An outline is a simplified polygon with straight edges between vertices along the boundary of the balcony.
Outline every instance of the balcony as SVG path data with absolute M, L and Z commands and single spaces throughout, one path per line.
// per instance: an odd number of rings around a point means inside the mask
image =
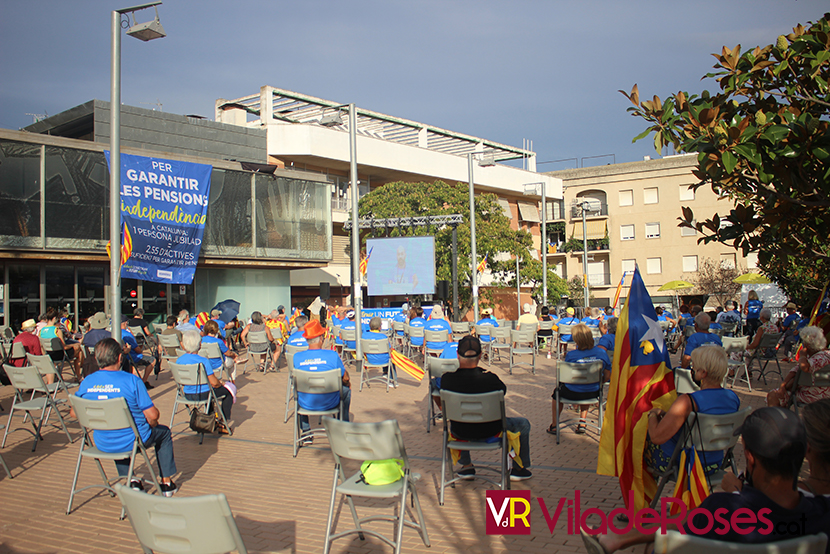
M 606 287 L 611 286 L 611 277 L 610 273 L 588 273 L 588 280 L 589 286 L 594 287 Z
M 608 203 L 602 202 L 592 199 L 590 199 L 586 204 L 585 214 L 587 218 L 608 217 Z M 570 214 L 572 219 L 582 219 L 583 203 L 574 202 L 571 206 Z
M 584 245 L 582 238 L 578 238 L 574 237 L 557 247 L 555 252 L 551 252 L 549 247 L 548 255 L 557 254 L 571 253 L 573 254 L 582 253 Z M 602 253 L 610 251 L 610 242 L 608 238 L 602 238 L 600 239 L 588 239 L 587 243 L 588 253 Z

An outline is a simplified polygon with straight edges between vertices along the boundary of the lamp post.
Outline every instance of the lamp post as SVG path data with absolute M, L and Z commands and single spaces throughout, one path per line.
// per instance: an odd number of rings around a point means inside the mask
M 471 258 L 472 270 L 471 275 L 473 300 L 474 306 L 474 322 L 479 321 L 479 302 L 478 295 L 477 272 L 476 233 L 475 216 L 474 193 L 473 160 L 473 152 L 468 152 L 468 159 L 469 196 L 470 214 L 471 240 Z
M 587 212 L 591 204 L 586 200 L 581 203 L 580 207 L 582 211 L 583 235 L 583 280 L 584 306 L 587 312 L 589 305 L 589 288 L 587 262 Z
M 352 198 L 352 250 L 353 256 L 352 273 L 354 298 L 355 322 L 356 372 L 361 372 L 363 358 L 361 345 L 362 329 L 362 285 L 360 280 L 359 257 L 359 218 L 358 213 L 359 197 L 358 175 L 356 157 L 356 130 L 357 122 L 355 104 L 351 102 L 348 106 L 349 114 L 350 175 Z
M 154 20 L 139 24 L 132 24 L 126 33 L 145 42 L 167 36 L 160 23 L 156 6 L 163 3 L 159 1 L 123 9 L 111 11 L 112 30 L 111 91 L 110 114 L 110 230 L 110 271 L 111 329 L 112 337 L 121 344 L 122 340 L 120 331 L 121 311 L 120 272 L 121 266 L 120 171 L 120 116 L 121 94 L 120 78 L 121 70 L 121 16 L 127 14 L 127 25 L 129 25 L 129 14 L 152 7 L 156 8 L 156 16 Z
M 536 184 L 541 184 L 541 190 L 542 215 L 541 224 L 541 246 L 542 268 L 543 302 L 543 306 L 547 306 L 548 297 L 547 294 L 547 256 L 548 250 L 546 226 L 546 181 L 538 183 L 532 183 L 525 185 L 525 194 L 536 194 Z M 533 189 L 527 189 L 532 185 Z

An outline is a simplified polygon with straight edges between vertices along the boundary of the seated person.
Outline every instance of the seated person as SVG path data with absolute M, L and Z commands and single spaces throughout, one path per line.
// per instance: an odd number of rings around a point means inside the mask
M 186 310 L 181 310 L 177 317 L 177 322 L 176 329 L 183 333 L 189 330 L 199 330 L 191 320 L 189 312 Z
M 800 332 L 802 343 L 807 355 L 801 354 L 799 364 L 789 372 L 778 389 L 770 391 L 767 396 L 767 402 L 769 406 L 779 406 L 785 408 L 790 406 L 793 386 L 800 371 L 811 375 L 830 366 L 830 351 L 826 350 L 827 341 L 821 328 L 814 326 L 807 326 Z M 800 404 L 808 404 L 830 397 L 830 386 L 799 386 L 796 396 Z
M 737 412 L 741 404 L 738 396 L 731 390 L 721 387 L 728 368 L 726 352 L 720 345 L 707 344 L 693 350 L 691 355 L 693 371 L 693 379 L 701 384 L 701 390 L 688 394 L 680 395 L 666 412 L 658 408 L 652 409 L 648 414 L 648 437 L 644 455 L 648 466 L 661 472 L 667 469 L 671 456 L 680 437 L 683 426 L 692 410 L 707 414 L 727 414 Z M 705 472 L 710 473 L 720 468 L 723 458 L 723 452 L 706 452 L 700 454 Z
M 436 304 L 433 309 L 431 316 L 424 327 L 425 330 L 436 331 L 447 331 L 447 340 L 442 342 L 428 342 L 426 347 L 433 350 L 442 349 L 449 342 L 452 340 L 452 332 L 450 324 L 446 320 L 443 315 L 443 310 L 441 306 Z
M 538 320 L 533 312 L 532 307 L 528 302 L 523 305 L 523 314 L 518 318 L 516 330 L 522 330 L 522 326 L 523 324 L 532 326 L 530 328 L 538 329 Z
M 600 325 L 600 329 L 605 331 L 597 343 L 597 347 L 605 350 L 611 359 L 613 356 L 615 345 L 615 335 L 619 318 L 611 317 L 604 321 Z
M 481 319 L 475 325 L 488 325 L 494 327 L 499 327 L 498 322 L 492 317 L 492 313 L 493 313 L 491 308 L 485 308 L 481 310 Z M 479 337 L 480 342 L 485 343 L 489 343 L 492 339 L 489 335 L 483 335 Z
M 759 316 L 757 321 L 761 322 L 755 326 L 756 330 L 753 339 L 748 345 L 745 354 L 747 357 L 752 356 L 760 344 L 762 339 L 765 334 L 775 334 L 779 333 L 778 326 L 771 322 L 771 310 L 768 308 L 762 308 L 759 312 Z
M 401 307 L 400 312 L 396 313 L 392 318 L 392 322 L 406 323 L 409 307 L 407 303 L 404 303 Z M 397 330 L 397 335 L 402 337 L 404 334 L 404 329 Z
M 180 346 L 183 336 L 183 332 L 176 328 L 178 321 L 176 316 L 171 315 L 166 318 L 166 328 L 162 330 L 161 335 L 174 335 L 177 339 Z M 169 347 L 164 350 L 163 354 L 169 357 L 175 357 L 177 353 L 175 348 Z M 159 345 L 159 358 L 162 353 L 162 347 Z
M 270 329 L 265 323 L 262 313 L 258 311 L 254 311 L 251 315 L 251 322 L 242 330 L 241 337 L 243 344 L 251 354 L 257 354 L 260 361 L 259 369 L 267 369 L 265 362 L 270 366 L 273 360 L 273 353 L 277 348 L 275 341 Z M 267 341 L 263 343 L 251 343 L 249 339 L 249 332 L 266 332 L 266 337 Z
M 688 520 L 681 525 L 685 532 L 707 539 L 745 544 L 769 543 L 826 532 L 830 525 L 830 498 L 806 494 L 796 489 L 795 485 L 809 444 L 803 425 L 793 413 L 782 408 L 759 408 L 750 415 L 737 431 L 742 435 L 746 461 L 745 481 L 727 472 L 721 486 L 728 492 L 713 492 L 700 504 L 699 509 L 708 513 L 696 513 L 691 526 Z M 582 533 L 584 543 L 589 552 L 607 553 L 654 541 L 655 533 L 644 533 L 634 529 L 622 535 L 608 534 L 593 536 Z M 729 525 L 724 533 L 724 525 L 709 525 L 711 515 L 721 510 L 723 522 L 732 521 L 739 512 L 756 514 L 765 513 L 767 521 L 745 526 Z M 672 523 L 668 529 L 678 529 Z
M 577 350 L 568 351 L 564 358 L 564 362 L 575 363 L 589 363 L 601 360 L 603 367 L 603 373 L 600 381 L 592 384 L 559 384 L 558 387 L 560 400 L 557 415 L 556 408 L 556 402 L 552 400 L 552 423 L 546 431 L 550 434 L 556 435 L 557 431 L 556 426 L 557 416 L 561 414 L 562 410 L 569 400 L 583 400 L 596 397 L 602 383 L 610 378 L 611 364 L 606 350 L 594 345 L 593 334 L 587 325 L 580 323 L 573 327 L 572 332 L 573 340 L 577 347 Z M 589 405 L 580 405 L 580 416 L 576 431 L 579 434 L 585 434 L 587 425 L 587 416 Z M 551 396 L 555 399 L 556 392 Z
M 150 349 L 154 351 L 157 346 L 156 339 L 150 331 L 148 322 L 143 318 L 145 311 L 140 308 L 134 308 L 133 317 L 128 324 L 131 327 L 140 327 L 144 335 L 141 341 L 146 341 L 149 345 Z
M 44 325 L 39 332 L 40 339 L 50 341 L 55 338 L 60 342 L 62 351 L 53 351 L 49 352 L 50 357 L 55 361 L 62 361 L 65 355 L 72 363 L 77 382 L 81 382 L 81 365 L 83 361 L 83 353 L 81 344 L 76 341 L 72 343 L 67 343 L 62 330 L 58 326 L 59 315 L 56 311 L 52 310 L 48 315 Z
M 737 306 L 736 302 L 732 301 L 728 301 L 726 304 L 726 310 L 718 314 L 716 322 L 720 324 L 726 323 L 735 324 L 740 324 L 741 320 L 741 315 L 737 310 Z
M 695 333 L 688 337 L 681 361 L 681 368 L 688 368 L 691 361 L 691 354 L 695 349 L 704 344 L 713 343 L 722 346 L 722 339 L 717 335 L 708 332 L 711 320 L 709 315 L 702 312 L 697 314 L 694 319 Z
M 781 342 L 783 346 L 782 350 L 786 358 L 789 358 L 792 346 L 798 341 L 799 324 L 802 320 L 801 316 L 797 313 L 795 304 L 791 302 L 786 305 L 787 315 L 780 325 L 781 331 L 784 333 Z M 805 313 L 809 314 L 811 312 L 807 311 Z
M 151 353 L 145 351 L 143 347 L 139 346 L 135 338 L 128 328 L 129 317 L 122 314 L 121 331 L 125 351 L 129 354 L 130 360 L 137 374 L 142 380 L 145 386 L 148 390 L 155 387 L 149 383 L 148 379 L 155 366 L 156 361 Z M 143 367 L 143 375 L 140 373 Z
M 40 339 L 35 335 L 36 327 L 36 322 L 32 319 L 27 319 L 21 326 L 21 331 L 14 339 L 12 344 L 18 343 L 23 345 L 24 352 L 39 356 L 44 354 L 41 348 Z M 29 365 L 28 358 L 24 356 L 19 358 L 9 358 L 8 363 L 15 367 L 22 367 Z M 55 378 L 54 374 L 44 375 L 44 381 L 48 384 L 54 383 Z
M 586 312 L 586 315 L 579 321 L 590 327 L 597 327 L 599 324 L 599 318 L 600 312 L 599 308 L 593 307 L 595 308 L 591 308 L 590 315 Z
M 427 322 L 423 317 L 423 310 L 421 306 L 411 308 L 410 313 L 410 321 L 409 323 L 410 327 L 426 327 Z M 412 337 L 410 340 L 412 346 L 422 347 L 424 343 L 424 337 Z
M 90 330 L 85 333 L 82 340 L 82 346 L 83 344 L 91 353 L 96 344 L 105 338 L 111 338 L 111 332 L 106 329 L 109 324 L 109 318 L 102 312 L 97 312 L 88 319 Z
M 566 310 L 566 315 L 558 321 L 557 325 L 569 325 L 573 326 L 579 324 L 580 320 L 575 317 L 575 309 L 569 306 Z M 567 349 L 567 343 L 572 342 L 572 334 L 560 334 L 559 339 L 563 354 Z
M 382 325 L 382 320 L 379 316 L 375 316 L 370 319 L 369 325 L 369 329 L 363 332 L 362 339 L 371 340 L 380 340 L 389 341 L 388 336 L 380 332 Z M 373 365 L 379 366 L 383 366 L 382 375 L 387 375 L 390 364 L 390 353 L 385 354 L 365 354 L 367 361 Z M 393 372 L 391 378 L 396 378 L 394 366 L 392 368 Z
M 326 332 L 319 322 L 313 320 L 305 326 L 304 334 L 309 346 L 308 350 L 296 353 L 293 359 L 295 371 L 323 371 L 335 369 L 339 369 L 342 377 L 342 386 L 340 392 L 320 394 L 297 392 L 297 403 L 303 409 L 319 411 L 336 408 L 342 400 L 343 404 L 343 421 L 349 421 L 349 413 L 351 396 L 349 375 L 344 366 L 342 361 L 335 351 L 322 348 L 324 336 Z M 301 430 L 306 431 L 310 429 L 308 417 L 300 415 Z M 312 439 L 308 438 L 303 444 L 311 444 Z
M 306 315 L 300 315 L 295 319 L 295 323 L 297 330 L 288 337 L 287 343 L 293 346 L 306 348 L 309 345 L 303 335 L 305 325 L 308 323 L 309 319 Z
M 722 330 L 723 328 L 720 323 L 716 322 L 717 315 L 718 315 L 716 311 L 710 311 L 706 313 L 710 318 L 710 322 L 709 329 L 710 331 L 714 329 L 718 330 Z
M 458 342 L 450 342 L 445 345 L 443 351 L 438 357 L 444 359 L 457 359 Z
M 178 488 L 171 478 L 177 471 L 174 458 L 172 436 L 169 428 L 159 424 L 160 412 L 154 405 L 140 379 L 133 375 L 121 371 L 121 359 L 124 355 L 120 344 L 112 338 L 105 338 L 95 345 L 94 353 L 99 369 L 85 378 L 75 394 L 83 399 L 102 400 L 123 397 L 131 413 L 144 446 L 148 448 L 153 446 L 155 450 L 159 473 L 161 491 L 166 498 L 172 496 Z M 104 452 L 123 452 L 132 450 L 134 442 L 134 432 L 129 428 L 115 430 L 103 430 L 93 431 L 93 439 L 96 447 Z M 119 477 L 127 477 L 130 465 L 129 459 L 115 460 L 115 464 Z M 134 477 L 129 485 L 133 489 L 143 490 L 142 480 Z M 74 408 L 71 412 L 72 417 L 76 417 Z
M 659 306 L 655 308 L 655 312 L 658 317 L 658 321 L 664 321 L 669 324 L 668 328 L 671 329 L 677 325 L 677 322 L 669 316 L 667 311 Z
M 220 330 L 219 325 L 216 321 L 211 319 L 204 324 L 203 331 L 202 344 L 216 343 L 220 351 L 220 356 L 216 358 L 209 358 L 214 373 L 224 367 L 230 374 L 232 383 L 235 379 L 235 365 L 234 361 L 237 357 L 236 353 L 229 350 L 224 341 L 218 335 Z
M 435 303 L 431 312 L 428 318 L 428 322 L 436 319 L 441 320 L 447 321 L 447 318 L 444 312 L 442 305 L 438 303 Z
M 214 373 L 214 365 L 211 360 L 198 355 L 201 346 L 204 339 L 199 332 L 190 330 L 183 333 L 182 345 L 185 353 L 176 360 L 177 364 L 184 365 L 203 364 L 208 382 L 197 385 L 190 385 L 183 387 L 185 396 L 188 400 L 206 400 L 210 398 L 210 388 L 213 388 L 215 395 L 220 403 L 222 412 L 226 420 L 230 421 L 232 407 L 234 399 L 222 381 L 217 378 Z M 226 435 L 230 432 L 221 421 L 217 421 L 217 434 Z M 208 414 L 214 413 L 214 407 L 212 401 L 208 406 Z
M 340 328 L 342 333 L 343 330 L 350 330 L 354 331 L 356 329 L 355 318 L 355 311 L 351 309 L 346 312 L 345 317 L 341 322 Z M 341 343 L 347 348 L 351 349 L 355 349 L 356 345 L 355 341 L 344 341 L 343 342 L 341 338 Z
M 482 354 L 482 346 L 479 338 L 467 335 L 460 340 L 458 350 L 459 370 L 443 374 L 440 385 L 441 389 L 466 394 L 477 394 L 498 391 L 506 391 L 506 386 L 496 375 L 478 367 Z M 510 481 L 519 481 L 531 478 L 532 474 L 529 469 L 531 463 L 529 444 L 530 422 L 524 417 L 507 417 L 506 422 L 506 430 L 520 433 L 520 445 L 518 457 L 521 463 L 521 468 L 514 463 L 510 471 Z M 458 439 L 477 441 L 490 439 L 502 431 L 500 421 L 473 424 L 451 422 L 451 434 Z M 475 470 L 468 451 L 461 450 L 459 460 L 462 467 L 457 473 L 459 477 L 471 479 L 475 476 Z
M 553 329 L 541 329 L 537 331 L 537 337 L 539 341 L 540 345 L 550 340 L 553 334 Z M 546 306 L 542 306 L 540 313 L 540 321 L 555 321 L 555 318 L 551 316 L 550 309 Z

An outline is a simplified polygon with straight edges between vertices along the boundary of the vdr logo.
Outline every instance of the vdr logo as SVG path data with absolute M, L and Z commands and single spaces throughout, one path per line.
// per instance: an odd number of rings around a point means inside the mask
M 504 535 L 516 535 L 520 534 L 529 535 L 531 531 L 530 519 L 531 503 L 531 490 L 510 491 L 494 490 L 486 490 L 486 534 L 491 535 L 497 534 Z

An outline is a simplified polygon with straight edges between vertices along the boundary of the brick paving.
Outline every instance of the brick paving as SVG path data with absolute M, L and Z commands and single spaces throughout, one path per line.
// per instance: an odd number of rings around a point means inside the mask
M 322 551 L 334 461 L 324 439 L 300 450 L 297 458 L 292 458 L 292 425 L 283 423 L 286 372 L 279 373 L 248 373 L 238 377 L 239 396 L 233 410 L 234 437 L 210 436 L 199 446 L 198 437 L 187 429 L 185 413 L 180 414 L 174 427 L 174 449 L 180 475 L 176 479 L 181 497 L 225 492 L 249 552 L 314 553 Z M 56 553 L 141 552 L 128 521 L 118 521 L 120 503 L 98 488 L 78 494 L 71 515 L 64 514 L 80 443 L 67 444 L 65 434 L 50 425 L 35 453 L 31 453 L 32 435 L 23 431 L 12 432 L 2 453 L 15 478 L 11 480 L 0 470 L 0 553 Z M 432 547 L 424 547 L 416 531 L 406 528 L 402 551 L 439 553 L 556 552 L 584 552 L 580 537 L 567 534 L 563 516 L 551 534 L 534 500 L 531 536 L 486 536 L 484 519 L 486 482 L 465 482 L 447 490 L 445 506 L 438 505 L 442 429 L 440 423 L 426 434 L 427 385 L 402 374 L 399 388 L 388 393 L 379 385 L 357 392 L 357 376 L 353 375 L 352 420 L 362 422 L 397 418 L 414 471 L 422 475 L 418 488 Z M 514 489 L 529 489 L 533 498 L 542 497 L 550 507 L 577 489 L 582 490 L 582 505 L 608 511 L 622 504 L 617 479 L 596 474 L 598 435 L 593 431 L 577 436 L 571 428 L 563 432 L 560 446 L 544 430 L 552 420 L 550 395 L 555 383 L 554 360 L 540 359 L 536 376 L 521 368 L 508 376 L 505 363 L 491 366 L 508 386 L 507 404 L 508 416 L 523 415 L 531 421 L 532 480 L 512 484 Z M 150 395 L 168 423 L 175 389 L 169 372 L 163 371 Z M 332 552 L 372 553 L 392 550 L 371 536 L 362 541 L 356 536 L 334 542 Z M 765 393 L 780 382 L 776 374 L 767 385 L 753 383 L 751 394 L 745 386 L 735 386 L 743 405 L 762 406 Z M 355 500 L 359 515 L 389 511 L 390 502 Z M 93 484 L 100 476 L 88 460 L 82 468 L 79 485 Z M 0 388 L 0 400 L 7 412 L 0 414 L 0 422 L 6 423 L 12 388 Z M 479 465 L 495 464 L 495 456 L 480 452 L 473 460 Z M 346 503 L 339 503 L 339 520 L 346 526 L 351 520 Z M 77 422 L 67 420 L 73 439 L 81 436 Z M 373 528 L 392 535 L 392 524 L 376 523 Z M 565 415 L 575 421 L 576 413 L 565 411 Z M 11 429 L 22 425 L 17 416 Z M 112 463 L 104 468 L 114 475 Z M 782 364 L 785 373 L 792 364 Z

